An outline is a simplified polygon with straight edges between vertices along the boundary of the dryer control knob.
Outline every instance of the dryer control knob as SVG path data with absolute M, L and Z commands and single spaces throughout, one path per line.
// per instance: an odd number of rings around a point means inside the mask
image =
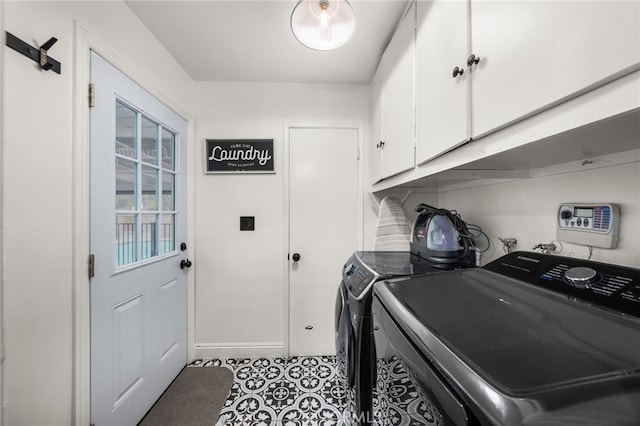
M 564 280 L 573 287 L 585 289 L 591 288 L 592 284 L 596 283 L 599 280 L 597 272 L 593 269 L 588 267 L 576 267 L 568 269 L 565 273 Z

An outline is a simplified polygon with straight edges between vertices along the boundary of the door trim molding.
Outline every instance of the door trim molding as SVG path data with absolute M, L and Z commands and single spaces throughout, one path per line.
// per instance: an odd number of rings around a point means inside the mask
M 4 349 L 4 315 L 4 283 L 5 279 L 4 272 L 4 257 L 0 261 L 0 324 L 3 324 L 0 328 L 0 425 L 5 425 L 6 409 L 3 409 L 7 397 L 6 392 Z M 4 164 L 4 118 L 4 113 L 0 113 L 0 164 Z M 4 214 L 0 214 L 0 253 L 5 253 L 4 248 Z M 0 185 L 0 212 L 4 212 L 3 205 L 3 195 L 5 178 Z M 3 77 L 0 81 L 0 102 L 4 102 L 4 85 L 5 80 Z M 0 70 L 4 71 L 4 49 L 0 54 Z M 4 20 L 0 18 L 0 34 L 4 34 L 5 25 Z M 0 16 L 4 16 L 4 0 L 0 0 Z
M 286 254 L 290 254 L 290 231 L 289 227 L 290 219 L 290 129 L 307 129 L 311 128 L 326 129 L 356 129 L 358 133 L 358 202 L 358 250 L 363 250 L 364 232 L 364 164 L 363 158 L 364 148 L 364 126 L 359 123 L 320 122 L 318 123 L 284 123 L 283 130 L 284 152 L 283 167 L 284 173 L 283 180 L 284 184 L 283 193 L 283 242 Z M 284 279 L 283 292 L 283 330 L 285 355 L 290 355 L 290 276 L 290 262 L 286 257 L 283 261 L 283 275 Z
M 117 54 L 113 49 L 81 25 L 78 21 L 74 19 L 73 66 L 72 169 L 72 203 L 71 208 L 72 224 L 72 319 L 72 373 L 72 399 L 71 416 L 73 425 L 84 426 L 91 423 L 90 406 L 90 348 L 90 281 L 88 275 L 88 260 L 90 248 L 90 168 L 90 112 L 87 99 L 88 87 L 90 81 L 90 51 L 96 52 L 117 69 L 187 121 L 187 188 L 193 188 L 194 180 L 194 118 Z M 195 313 L 194 304 L 194 274 L 187 275 L 187 360 L 193 359 Z M 194 231 L 188 225 L 193 223 L 194 201 L 187 191 L 187 241 L 194 241 Z M 189 255 L 193 257 L 194 247 L 190 247 Z

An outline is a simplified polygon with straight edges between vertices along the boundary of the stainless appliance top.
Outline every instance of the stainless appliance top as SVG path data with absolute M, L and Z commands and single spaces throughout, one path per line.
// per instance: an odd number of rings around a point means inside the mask
M 637 289 L 640 284 L 640 270 L 535 253 L 514 252 L 483 267 L 376 284 L 374 293 L 414 342 L 469 399 L 499 423 L 534 415 L 544 416 L 550 411 L 564 409 L 589 401 L 589 409 L 614 406 L 622 418 L 640 418 L 640 302 Z

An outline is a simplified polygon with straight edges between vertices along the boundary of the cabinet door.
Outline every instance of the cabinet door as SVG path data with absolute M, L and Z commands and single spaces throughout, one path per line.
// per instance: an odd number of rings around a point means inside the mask
M 504 125 L 559 103 L 602 81 L 640 64 L 640 3 L 636 1 L 508 1 L 481 1 L 471 0 L 472 52 L 481 58 L 479 64 L 472 67 L 472 135 L 480 136 Z
M 417 6 L 416 66 L 416 162 L 419 164 L 451 149 L 467 140 L 468 136 L 468 92 L 469 74 L 466 63 L 468 48 L 468 2 L 464 1 L 418 1 Z M 465 73 L 453 77 L 454 67 L 457 67 Z
M 414 121 L 415 115 L 414 106 L 415 26 L 415 4 L 400 23 L 382 59 L 383 73 L 382 93 L 383 99 L 383 109 L 382 124 L 384 145 L 382 163 L 383 177 L 388 177 L 412 168 L 415 164 L 414 143 Z
M 370 126 L 371 130 L 370 145 L 368 146 L 366 162 L 370 178 L 371 184 L 374 184 L 382 179 L 382 155 L 383 149 L 380 143 L 383 140 L 382 125 L 382 67 L 380 65 L 370 85 Z

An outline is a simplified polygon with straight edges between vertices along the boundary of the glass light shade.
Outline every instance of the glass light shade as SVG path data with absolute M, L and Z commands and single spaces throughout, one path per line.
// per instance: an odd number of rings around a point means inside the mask
M 355 13 L 347 0 L 299 0 L 291 15 L 291 27 L 295 36 L 303 45 L 316 50 L 330 50 L 344 45 L 353 35 L 355 28 Z

